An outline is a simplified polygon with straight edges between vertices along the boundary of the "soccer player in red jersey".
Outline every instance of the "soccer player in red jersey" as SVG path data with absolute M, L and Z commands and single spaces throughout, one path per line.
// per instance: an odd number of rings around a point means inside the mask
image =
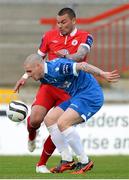
M 92 37 L 88 32 L 81 30 L 77 29 L 76 24 L 76 15 L 74 11 L 70 8 L 63 8 L 58 12 L 57 17 L 57 29 L 54 29 L 47 32 L 43 35 L 41 44 L 38 50 L 38 54 L 44 59 L 47 55 L 49 60 L 51 60 L 57 57 L 65 57 L 67 58 L 76 60 L 78 62 L 85 61 L 87 55 L 90 51 L 93 42 L 93 38 Z M 45 85 L 40 85 L 39 89 L 36 96 L 36 99 L 32 105 L 31 114 L 27 121 L 27 126 L 29 134 L 28 147 L 28 148 L 32 153 L 36 147 L 35 145 L 36 131 L 39 127 L 48 111 L 53 107 L 58 105 L 69 98 L 68 94 L 62 90 L 47 84 Z M 48 159 L 51 155 L 55 149 L 55 146 L 52 141 L 50 135 L 45 142 L 44 144 L 43 151 L 41 155 L 40 160 L 37 165 L 36 168 L 36 172 L 43 173 L 49 172 L 49 171 L 46 167 L 46 163 Z M 20 87 L 25 84 L 25 83 L 28 78 L 27 74 L 24 74 L 21 79 L 17 82 L 15 87 L 14 89 L 15 91 L 19 91 Z M 71 164 L 70 167 L 71 169 Z M 68 165 L 67 168 L 68 170 Z

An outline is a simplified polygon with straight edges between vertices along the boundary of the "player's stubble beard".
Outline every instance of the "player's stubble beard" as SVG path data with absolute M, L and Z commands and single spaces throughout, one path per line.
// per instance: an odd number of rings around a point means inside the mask
M 60 33 L 64 36 L 69 35 L 75 28 L 75 26 L 71 26 L 71 28 L 67 27 L 63 30 L 64 29 L 59 29 Z M 65 29 L 66 29 L 66 30 L 65 31 Z

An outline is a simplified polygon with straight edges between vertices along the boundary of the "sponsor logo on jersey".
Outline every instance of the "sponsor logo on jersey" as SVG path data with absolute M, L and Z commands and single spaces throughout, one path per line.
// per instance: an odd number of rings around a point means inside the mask
M 58 40 L 53 40 L 52 43 L 58 43 Z
M 70 74 L 72 66 L 71 63 L 67 63 L 65 64 L 61 63 L 59 71 L 60 71 L 60 74 Z

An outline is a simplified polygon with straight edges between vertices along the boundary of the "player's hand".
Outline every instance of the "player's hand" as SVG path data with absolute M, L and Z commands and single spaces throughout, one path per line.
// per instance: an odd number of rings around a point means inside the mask
M 61 57 L 64 58 L 68 53 L 69 52 L 65 49 L 61 49 L 63 50 L 55 51 L 53 52 L 55 53 L 57 57 Z
M 18 92 L 18 94 L 21 87 L 22 86 L 24 85 L 27 79 L 21 78 L 21 79 L 17 81 L 15 87 L 14 86 L 14 91 L 15 93 Z
M 109 82 L 117 82 L 119 80 L 120 76 L 118 72 L 116 71 L 118 70 L 113 70 L 115 71 L 108 72 L 104 72 L 101 74 L 103 78 Z

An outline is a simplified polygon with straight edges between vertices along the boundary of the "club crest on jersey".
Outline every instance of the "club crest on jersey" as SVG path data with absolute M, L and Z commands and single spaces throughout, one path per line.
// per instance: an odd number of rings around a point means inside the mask
M 73 46 L 75 46 L 79 43 L 78 42 L 77 40 L 73 40 L 72 43 Z

